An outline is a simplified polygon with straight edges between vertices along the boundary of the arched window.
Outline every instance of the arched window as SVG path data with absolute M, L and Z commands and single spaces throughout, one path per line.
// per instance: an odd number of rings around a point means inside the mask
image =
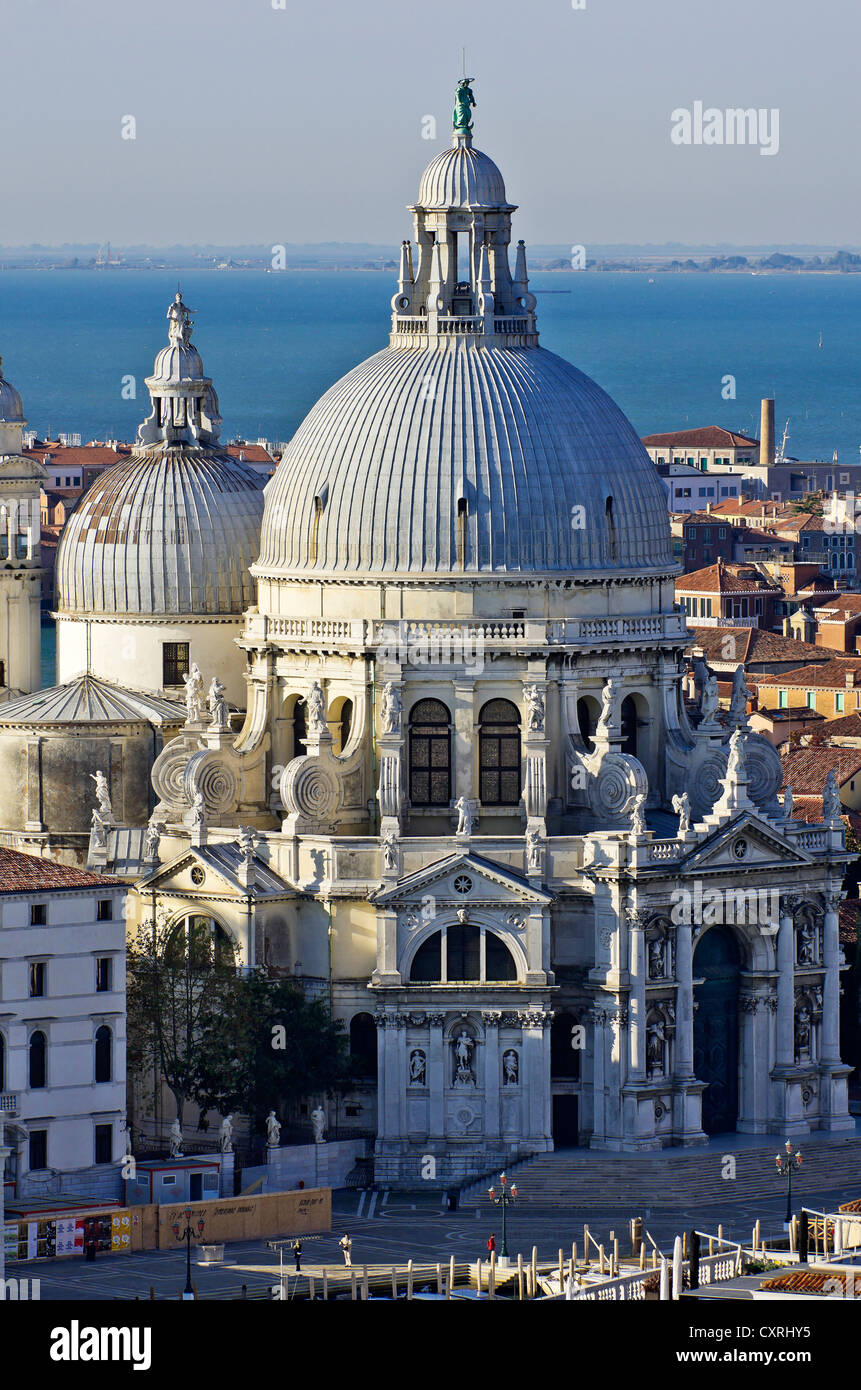
M 235 963 L 235 954 L 231 939 L 217 921 L 210 916 L 193 914 L 183 918 L 177 923 L 171 934 L 168 949 L 172 964 L 176 965 L 188 958 L 193 969 L 205 969 L 215 965 L 228 966 Z
M 304 755 L 306 751 L 305 742 L 307 735 L 307 706 L 304 698 L 300 698 L 295 701 L 293 712 L 293 757 L 298 757 Z
M 589 752 L 594 751 L 594 736 L 600 713 L 600 706 L 595 699 L 584 697 L 577 700 L 577 715 L 580 734 Z
M 354 707 L 351 698 L 339 697 L 330 702 L 327 717 L 328 726 L 333 737 L 333 754 L 338 755 L 342 754 L 349 740 L 354 716 Z
M 518 805 L 521 795 L 521 747 L 519 710 L 510 700 L 494 699 L 484 704 L 479 716 L 479 744 L 480 800 L 485 806 L 502 805 Z
M 446 982 L 504 982 L 517 980 L 517 964 L 503 938 L 489 930 L 483 930 L 472 923 L 450 923 L 444 932 L 435 932 L 421 945 L 413 959 L 410 974 L 410 983 L 438 983 L 444 978 Z M 482 971 L 482 936 L 484 943 L 484 967 Z
M 622 702 L 620 714 L 622 743 L 621 751 L 632 756 L 637 756 L 637 730 L 638 724 L 636 703 L 633 697 L 629 695 Z
M 30 1037 L 28 1066 L 29 1088 L 34 1089 L 40 1089 L 46 1087 L 46 1063 L 47 1047 L 45 1034 L 37 1029 Z
M 551 1076 L 555 1078 L 577 1079 L 580 1074 L 580 1050 L 573 1047 L 573 1030 L 577 1026 L 574 1016 L 567 1012 L 561 1012 L 554 1017 L 551 1024 Z
M 413 706 L 410 717 L 410 737 L 409 772 L 410 800 L 414 806 L 448 807 L 451 800 L 451 745 L 450 712 L 442 702 L 434 699 L 424 699 Z
M 112 1081 L 112 1036 L 110 1028 L 103 1024 L 97 1030 L 95 1036 L 95 1082 L 100 1083 L 106 1083 Z
M 352 725 L 353 715 L 353 702 L 349 699 L 345 699 L 340 709 L 339 729 L 340 735 L 338 752 L 343 752 L 349 740 Z
M 377 1081 L 377 1031 L 375 1022 L 371 1014 L 364 1012 L 354 1016 L 350 1023 L 350 1053 L 354 1074 L 361 1079 Z

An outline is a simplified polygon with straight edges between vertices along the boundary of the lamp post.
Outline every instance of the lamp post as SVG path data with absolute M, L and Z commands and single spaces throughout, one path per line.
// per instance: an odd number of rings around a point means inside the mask
M 183 1292 L 183 1300 L 194 1300 L 194 1294 L 191 1281 L 190 1246 L 195 1233 L 190 1223 L 192 1214 L 190 1209 L 186 1209 L 183 1214 L 186 1223 L 185 1229 L 181 1232 L 179 1223 L 175 1222 L 172 1227 L 175 1239 L 185 1241 L 187 1249 L 187 1273 L 186 1286 Z M 200 1218 L 197 1223 L 197 1234 L 202 1237 L 205 1224 L 204 1219 Z
M 787 1198 L 785 1220 L 786 1228 L 790 1227 L 792 1219 L 791 1203 L 792 1175 L 793 1168 L 800 1168 L 802 1163 L 801 1151 L 795 1152 L 791 1141 L 787 1139 L 784 1149 L 784 1154 L 777 1153 L 775 1160 L 778 1174 L 787 1179 Z
M 507 1259 L 508 1255 L 506 1240 L 506 1208 L 517 1199 L 517 1187 L 513 1183 L 509 1188 L 507 1175 L 503 1171 L 500 1175 L 500 1189 L 497 1194 L 495 1187 L 491 1186 L 487 1192 L 494 1205 L 500 1206 L 502 1211 L 502 1245 L 500 1253 L 501 1257 Z

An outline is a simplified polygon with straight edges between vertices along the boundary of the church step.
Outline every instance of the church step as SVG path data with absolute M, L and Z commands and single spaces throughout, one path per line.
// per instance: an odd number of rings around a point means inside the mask
M 775 1156 L 782 1143 L 777 1136 L 770 1145 L 732 1152 L 729 1136 L 726 1153 L 735 1159 L 735 1179 L 723 1176 L 724 1154 L 714 1150 L 695 1155 L 610 1157 L 592 1152 L 564 1150 L 520 1163 L 511 1178 L 518 1186 L 518 1205 L 569 1209 L 625 1204 L 632 1207 L 676 1205 L 689 1200 L 712 1205 L 725 1200 L 731 1191 L 743 1191 L 745 1198 L 772 1197 L 785 1191 L 776 1171 Z M 802 1201 L 804 1192 L 856 1187 L 861 1194 L 861 1138 L 814 1141 L 806 1149 L 802 1140 L 795 1146 L 802 1150 L 803 1162 L 794 1179 L 794 1189 Z M 493 1210 L 487 1191 L 488 1182 L 463 1190 L 461 1204 Z

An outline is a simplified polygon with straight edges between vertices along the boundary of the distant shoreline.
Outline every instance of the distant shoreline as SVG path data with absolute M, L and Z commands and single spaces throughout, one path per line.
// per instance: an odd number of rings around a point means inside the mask
M 576 276 L 602 274 L 692 275 L 697 274 L 747 276 L 797 276 L 808 275 L 842 277 L 861 273 L 861 265 L 844 267 L 807 265 L 783 267 L 753 265 L 741 267 L 674 266 L 658 263 L 632 264 L 603 260 L 577 270 L 534 262 L 530 264 L 530 275 L 547 274 Z M 289 274 L 321 274 L 350 272 L 390 276 L 398 274 L 396 265 L 381 267 L 351 264 L 286 266 L 283 270 L 273 271 L 262 265 L 221 267 L 197 266 L 177 263 L 153 266 L 119 265 L 108 268 L 90 265 L 78 266 L 60 264 L 0 263 L 0 274 L 25 271 L 44 272 L 113 274 L 118 272 L 146 274 L 159 273 L 183 274 L 188 272 L 218 274 L 264 273 L 274 276 Z

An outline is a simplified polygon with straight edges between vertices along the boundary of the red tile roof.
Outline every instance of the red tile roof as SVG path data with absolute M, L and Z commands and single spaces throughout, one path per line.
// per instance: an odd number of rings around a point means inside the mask
M 129 456 L 131 452 L 131 446 L 119 443 L 116 450 L 107 445 L 91 444 L 84 446 L 63 446 L 58 443 L 37 441 L 33 446 L 24 450 L 25 456 L 35 457 L 44 462 L 47 454 L 51 454 L 50 466 L 74 467 L 93 466 L 110 466 Z
M 835 739 L 852 737 L 853 738 L 861 738 L 861 712 L 855 712 L 835 719 L 827 721 L 827 728 L 824 732 L 833 746 Z
M 712 448 L 758 446 L 758 441 L 742 434 L 714 425 L 652 435 L 643 438 L 642 442 L 646 447 L 679 446 L 689 445 L 693 447 Z
M 249 463 L 264 463 L 276 465 L 277 461 L 264 447 L 254 444 L 231 444 L 226 447 L 226 453 L 239 460 L 240 454 L 244 456 L 244 460 Z
M 780 592 L 779 585 L 752 568 L 749 563 L 737 562 L 725 562 L 720 560 L 715 564 L 681 576 L 675 582 L 676 591 L 695 593 L 735 593 L 756 594 L 765 591 Z
M 99 886 L 120 888 L 124 886 L 118 878 L 61 864 L 0 846 L 0 893 L 15 894 L 56 890 L 82 889 Z
M 757 674 L 752 677 L 757 686 L 800 686 L 812 689 L 847 690 L 846 679 L 847 673 L 854 675 L 861 690 L 861 657 L 846 657 L 829 659 L 818 665 L 808 665 L 778 674 Z M 818 648 L 823 651 L 828 649 Z
M 848 593 L 840 595 L 829 603 L 820 606 L 816 611 L 817 621 L 840 622 L 851 621 L 861 616 L 861 594 L 855 593 Z
M 821 745 L 789 750 L 781 759 L 783 770 L 783 786 L 791 785 L 794 793 L 800 796 L 821 796 L 827 774 L 833 769 L 840 787 L 861 772 L 861 750 L 852 748 L 833 748 Z
M 691 645 L 701 647 L 707 661 L 735 661 L 742 663 L 768 661 L 795 661 L 799 663 L 810 663 L 817 660 L 827 665 L 829 659 L 826 649 L 819 647 L 758 628 L 738 625 L 734 627 L 693 627 L 696 639 Z M 731 657 L 725 656 L 727 635 L 735 639 L 735 655 Z

